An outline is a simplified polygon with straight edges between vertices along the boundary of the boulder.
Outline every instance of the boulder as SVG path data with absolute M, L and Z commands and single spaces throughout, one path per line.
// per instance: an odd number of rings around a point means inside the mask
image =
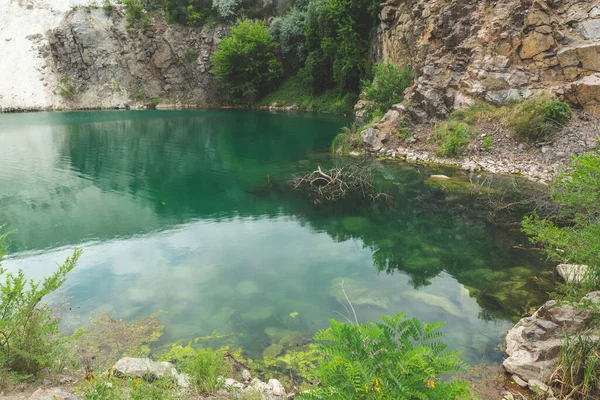
M 576 48 L 578 58 L 581 62 L 584 69 L 595 71 L 600 71 L 600 42 L 596 42 L 594 43 L 588 43 L 577 46 L 577 50 Z
M 387 140 L 387 135 L 386 135 L 378 130 L 373 128 L 369 128 L 365 130 L 360 134 L 361 139 L 367 150 L 378 151 L 383 147 L 383 141 Z
M 593 313 L 588 310 L 572 305 L 558 305 L 556 301 L 552 300 L 547 302 L 530 317 L 522 318 L 506 335 L 506 352 L 508 356 L 503 363 L 504 368 L 510 373 L 526 381 L 537 380 L 541 382 L 547 382 L 555 369 L 563 338 L 565 334 L 572 335 L 588 332 L 593 328 Z M 581 302 L 590 301 L 596 303 L 600 301 L 600 292 L 591 292 L 583 298 Z
M 536 31 L 534 31 L 523 39 L 521 49 L 519 53 L 521 59 L 529 59 L 539 54 L 552 48 L 556 44 L 552 35 L 540 33 Z
M 570 282 L 577 283 L 584 281 L 588 277 L 589 271 L 589 267 L 586 265 L 564 264 L 559 264 L 556 268 L 558 275 L 562 277 L 566 282 Z
M 49 388 L 45 389 L 41 388 L 32 393 L 28 398 L 30 400 L 81 400 L 80 398 L 71 393 L 66 391 L 61 388 Z
M 572 82 L 568 91 L 570 100 L 574 103 L 584 106 L 594 106 L 600 104 L 600 72 L 592 75 L 586 76 L 579 80 Z
M 189 377 L 185 374 L 178 373 L 173 364 L 166 362 L 156 362 L 146 358 L 134 358 L 126 357 L 119 360 L 113 367 L 112 371 L 115 376 L 120 377 L 142 378 L 144 379 L 153 380 L 165 377 L 170 378 L 180 387 L 187 388 L 190 386 Z

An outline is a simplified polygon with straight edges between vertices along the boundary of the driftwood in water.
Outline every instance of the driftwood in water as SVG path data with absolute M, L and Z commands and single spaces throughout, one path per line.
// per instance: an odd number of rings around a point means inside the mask
M 291 182 L 294 189 L 303 191 L 320 201 L 337 201 L 347 197 L 356 197 L 367 200 L 373 201 L 381 197 L 387 198 L 387 194 L 374 192 L 374 186 L 370 170 L 359 163 L 336 167 L 323 171 L 320 166 L 312 172 L 301 176 L 294 176 Z

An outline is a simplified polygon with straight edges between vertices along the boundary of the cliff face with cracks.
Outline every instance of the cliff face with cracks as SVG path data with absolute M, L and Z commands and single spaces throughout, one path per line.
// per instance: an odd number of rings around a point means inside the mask
M 216 104 L 218 96 L 213 76 L 209 72 L 210 53 L 215 50 L 218 42 L 227 33 L 226 28 L 198 29 L 176 25 L 167 25 L 162 17 L 155 18 L 150 26 L 143 29 L 130 28 L 123 14 L 117 8 L 109 13 L 101 9 L 80 8 L 67 14 L 59 26 L 49 33 L 49 45 L 53 70 L 56 76 L 61 77 L 63 85 L 71 85 L 72 92 L 63 97 L 63 105 L 69 108 L 82 108 L 97 107 L 101 108 L 120 107 L 156 102 L 195 106 L 207 106 Z M 59 80 L 59 90 L 65 92 Z
M 600 105 L 600 2 L 585 0 L 501 0 L 497 1 L 417 0 L 388 0 L 382 7 L 380 14 L 381 23 L 374 47 L 374 58 L 401 64 L 408 62 L 418 74 L 417 84 L 408 94 L 411 116 L 417 123 L 444 118 L 455 108 L 461 108 L 479 98 L 501 106 L 509 101 L 543 90 L 593 111 Z
M 381 121 L 361 133 L 359 146 L 368 152 L 374 152 L 386 157 L 456 165 L 467 170 L 486 170 L 498 173 L 519 173 L 538 181 L 549 181 L 555 172 L 569 164 L 571 156 L 594 148 L 600 128 L 590 113 L 600 113 L 600 2 L 585 0 L 501 0 L 497 1 L 455 0 L 388 0 L 380 9 L 380 26 L 372 48 L 374 61 L 389 61 L 398 65 L 409 64 L 416 73 L 416 83 L 405 92 L 405 101 L 392 107 Z M 573 121 L 550 140 L 533 144 L 515 140 L 506 125 L 493 121 L 479 127 L 479 135 L 470 144 L 462 158 L 444 159 L 437 157 L 432 142 L 432 123 L 445 119 L 452 111 L 480 101 L 503 105 L 520 98 L 526 98 L 538 92 L 544 92 L 570 102 L 579 110 Z M 403 125 L 410 127 L 411 137 L 403 139 L 398 135 Z M 359 101 L 355 109 L 358 118 L 364 113 L 365 101 Z M 493 141 L 492 149 L 481 150 L 485 138 Z
M 0 80 L 0 111 L 81 109 L 102 108 L 139 108 L 152 104 L 202 107 L 218 105 L 219 98 L 215 80 L 210 71 L 210 53 L 215 50 L 220 39 L 228 33 L 225 27 L 201 29 L 166 23 L 161 12 L 150 16 L 152 24 L 144 28 L 134 28 L 127 22 L 122 7 L 113 7 L 110 11 L 87 5 L 89 0 L 15 0 L 0 4 L 0 46 L 3 56 L 0 66 L 0 75 L 11 78 Z

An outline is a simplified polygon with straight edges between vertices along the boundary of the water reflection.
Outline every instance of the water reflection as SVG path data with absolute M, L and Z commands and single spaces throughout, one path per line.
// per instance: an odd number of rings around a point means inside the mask
M 252 192 L 254 187 L 313 167 L 318 162 L 331 162 L 324 153 L 343 120 L 333 117 L 306 115 L 276 115 L 244 112 L 189 111 L 183 112 L 139 112 L 63 113 L 0 116 L 0 220 L 20 230 L 12 236 L 15 255 L 4 265 L 12 269 L 20 267 L 35 276 L 42 276 L 76 244 L 85 248 L 81 263 L 66 284 L 75 312 L 66 316 L 66 323 L 76 325 L 95 312 L 104 311 L 125 319 L 162 310 L 169 340 L 209 336 L 213 332 L 232 333 L 236 343 L 255 355 L 280 338 L 282 330 L 308 336 L 344 311 L 338 285 L 343 279 L 362 321 L 401 311 L 428 321 L 446 320 L 447 341 L 464 350 L 469 360 L 496 359 L 500 356 L 492 351 L 503 331 L 532 303 L 540 303 L 548 280 L 535 254 L 511 249 L 523 236 L 494 226 L 485 219 L 482 205 L 459 195 L 461 183 L 456 190 L 442 190 L 427 180 L 432 170 L 373 163 L 379 186 L 394 195 L 391 203 L 368 206 L 347 201 L 334 206 L 318 205 L 301 195 L 287 191 Z

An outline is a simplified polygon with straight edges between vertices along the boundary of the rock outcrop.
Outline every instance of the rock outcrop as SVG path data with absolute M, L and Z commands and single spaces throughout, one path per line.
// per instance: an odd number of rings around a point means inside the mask
M 419 0 L 388 0 L 382 7 L 380 14 L 381 23 L 372 55 L 376 60 L 388 60 L 399 65 L 409 63 L 418 74 L 416 85 L 406 93 L 409 101 L 408 114 L 417 124 L 445 118 L 454 108 L 466 106 L 476 98 L 500 105 L 517 98 L 527 97 L 536 92 L 545 91 L 590 109 L 597 109 L 600 103 L 600 5 L 593 1 L 565 0 L 501 0 L 497 1 Z
M 162 17 L 156 16 L 149 27 L 141 28 L 132 28 L 119 8 L 114 8 L 110 11 L 83 7 L 67 13 L 60 25 L 49 33 L 50 64 L 59 80 L 57 89 L 62 96 L 61 106 L 69 108 L 125 108 L 131 105 L 162 102 L 173 104 L 204 106 L 216 104 L 219 97 L 210 70 L 210 56 L 221 37 L 227 34 L 226 28 L 199 29 L 176 25 L 167 25 Z M 68 85 L 67 94 L 61 85 Z
M 159 362 L 153 361 L 147 358 L 134 358 L 126 357 L 119 360 L 112 368 L 112 372 L 115 376 L 122 377 L 138 378 L 147 379 L 151 381 L 157 379 L 165 377 L 172 379 L 180 387 L 185 388 L 189 388 L 190 384 L 188 375 L 178 373 L 173 364 L 166 362 Z
M 524 318 L 509 331 L 506 337 L 506 352 L 509 357 L 503 362 L 504 368 L 510 373 L 528 382 L 535 380 L 543 382 L 548 382 L 557 365 L 558 357 L 565 335 L 585 334 L 598 341 L 598 331 L 594 331 L 594 314 L 585 306 L 591 303 L 600 303 L 600 292 L 591 292 L 582 299 L 580 305 L 559 305 L 553 300 L 547 302 L 530 317 Z

